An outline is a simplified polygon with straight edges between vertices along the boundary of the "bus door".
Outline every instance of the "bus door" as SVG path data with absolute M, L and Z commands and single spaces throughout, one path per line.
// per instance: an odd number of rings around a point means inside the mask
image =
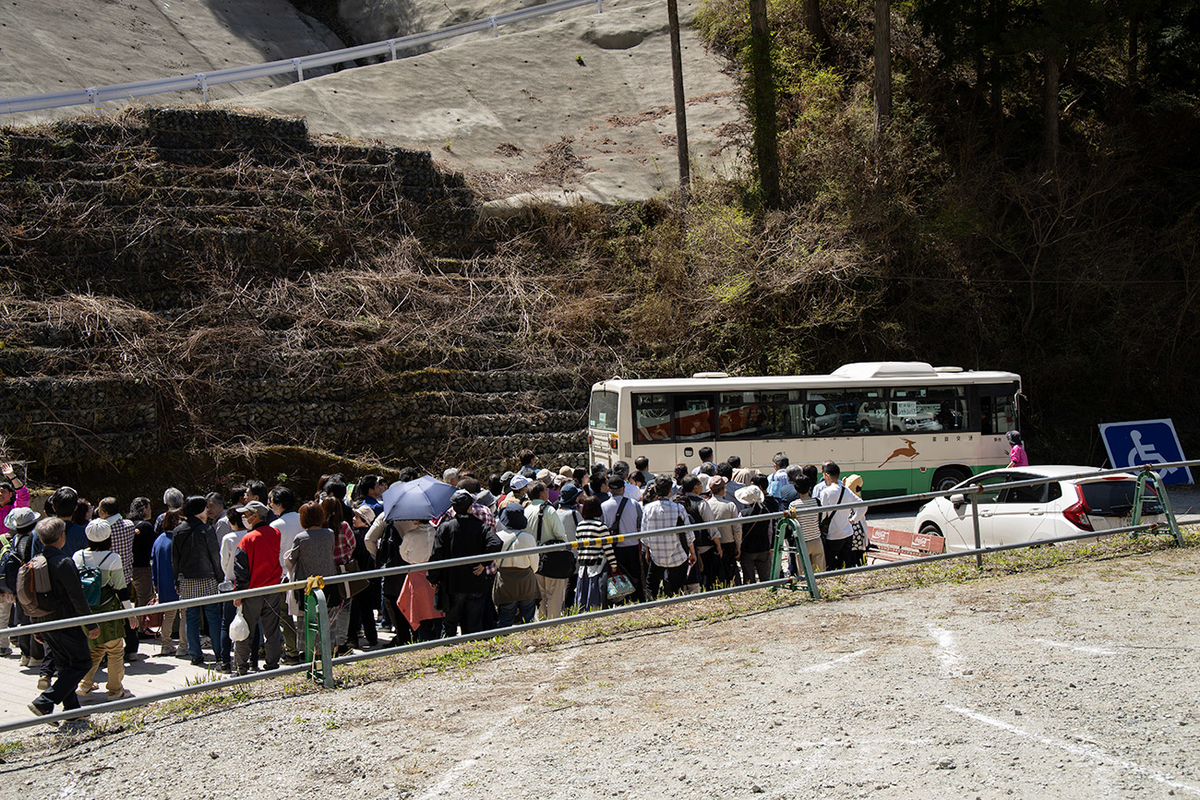
M 673 406 L 673 417 L 675 436 L 675 463 L 685 463 L 691 468 L 699 465 L 699 449 L 706 446 L 716 449 L 716 417 L 715 394 L 706 393 L 676 393 L 671 395 Z M 669 468 L 662 472 L 669 474 Z

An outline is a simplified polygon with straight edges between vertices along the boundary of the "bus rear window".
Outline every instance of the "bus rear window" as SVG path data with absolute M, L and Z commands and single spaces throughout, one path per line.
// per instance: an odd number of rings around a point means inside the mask
M 592 393 L 589 408 L 589 428 L 613 432 L 617 431 L 617 417 L 619 396 L 616 392 L 604 391 L 597 391 Z

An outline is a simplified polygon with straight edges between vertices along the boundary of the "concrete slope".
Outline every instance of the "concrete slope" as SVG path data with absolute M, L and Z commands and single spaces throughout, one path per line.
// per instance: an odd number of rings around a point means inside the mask
M 0 5 L 0 96 L 16 96 L 157 78 L 256 63 L 339 48 L 344 45 L 325 26 L 297 12 L 288 0 L 10 0 Z M 213 98 L 241 96 L 288 83 L 289 76 L 213 88 Z M 0 117 L 0 124 L 20 124 L 81 113 L 82 107 L 70 109 Z M 185 102 L 199 102 L 199 92 L 178 97 Z M 169 94 L 146 99 L 155 103 L 172 102 Z M 112 111 L 119 105 L 107 102 L 103 110 Z
M 565 19 L 532 31 L 487 36 L 407 59 L 349 70 L 232 101 L 239 106 L 304 116 L 312 131 L 430 150 L 443 166 L 468 173 L 495 205 L 517 205 L 533 197 L 561 202 L 588 200 L 603 202 L 643 199 L 678 183 L 676 132 L 665 4 L 605 3 L 605 13 Z M 706 52 L 697 34 L 685 25 L 682 38 L 689 143 L 694 175 L 732 168 L 735 161 L 729 137 L 743 120 L 735 85 L 715 56 Z M 681 13 L 689 20 L 695 5 L 682 4 Z

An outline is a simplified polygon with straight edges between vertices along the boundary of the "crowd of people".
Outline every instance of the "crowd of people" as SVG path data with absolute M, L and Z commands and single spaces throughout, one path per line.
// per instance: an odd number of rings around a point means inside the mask
M 540 468 L 532 450 L 521 451 L 516 471 L 480 476 L 450 467 L 440 478 L 454 488 L 447 511 L 432 519 L 387 519 L 382 500 L 389 484 L 379 475 L 366 475 L 349 484 L 342 475 L 322 475 L 310 500 L 302 501 L 290 487 L 254 481 L 203 495 L 167 489 L 157 516 L 148 497 L 134 497 L 123 516 L 117 498 L 107 496 L 94 505 L 69 487 L 60 487 L 46 499 L 44 514 L 30 508 L 30 493 L 9 464 L 0 464 L 0 613 L 13 626 L 139 607 L 139 612 L 115 621 L 15 637 L 22 667 L 37 669 L 39 694 L 29 707 L 38 716 L 79 706 L 78 695 L 96 691 L 95 675 L 104 664 L 108 698 L 125 698 L 124 667 L 147 640 L 160 657 L 177 656 L 224 673 L 242 674 L 301 662 L 305 592 L 292 590 L 221 602 L 224 592 L 422 563 L 427 568 L 381 578 L 345 580 L 327 583 L 331 645 L 338 654 L 559 617 L 567 608 L 587 609 L 769 578 L 775 527 L 768 520 L 739 521 L 784 509 L 857 503 L 858 476 L 842 481 L 837 464 L 793 466 L 781 452 L 768 472 L 743 467 L 737 455 L 714 463 L 711 448 L 701 448 L 699 465 L 677 464 L 670 474 L 652 474 L 645 458 L 589 467 Z M 836 569 L 862 560 L 853 535 L 863 509 L 800 515 L 800 528 L 815 570 Z M 569 550 L 518 555 L 514 551 L 575 540 L 604 540 Z M 146 613 L 146 605 L 212 597 L 182 612 Z M 706 525 L 693 532 L 654 536 L 648 534 L 685 524 Z M 441 560 L 492 555 L 496 558 L 440 567 Z M 405 467 L 398 481 L 418 480 L 418 471 Z M 0 638 L 0 655 L 12 655 L 11 641 Z M 609 585 L 619 576 L 626 590 L 613 594 Z M 391 642 L 380 642 L 380 631 L 391 632 Z

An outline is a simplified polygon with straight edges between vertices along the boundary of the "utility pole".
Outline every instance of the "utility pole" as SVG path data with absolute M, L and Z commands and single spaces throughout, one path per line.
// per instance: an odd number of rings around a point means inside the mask
M 681 197 L 684 203 L 687 204 L 690 188 L 690 173 L 684 88 L 683 84 L 681 50 L 677 0 L 668 0 L 667 5 L 669 21 L 676 121 Z

